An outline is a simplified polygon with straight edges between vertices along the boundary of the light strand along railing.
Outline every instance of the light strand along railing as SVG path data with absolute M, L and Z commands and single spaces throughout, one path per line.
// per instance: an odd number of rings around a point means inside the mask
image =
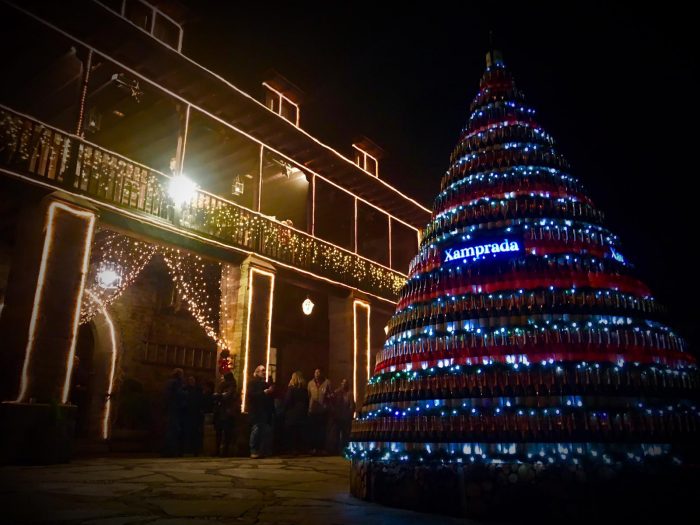
M 226 244 L 250 251 L 379 296 L 395 301 L 405 281 L 404 275 L 365 258 L 204 191 L 197 190 L 192 200 L 181 208 L 174 207 L 167 195 L 168 176 L 83 140 L 0 105 L 0 166 L 79 194 L 132 211 L 138 211 L 172 223 L 181 228 L 203 234 Z

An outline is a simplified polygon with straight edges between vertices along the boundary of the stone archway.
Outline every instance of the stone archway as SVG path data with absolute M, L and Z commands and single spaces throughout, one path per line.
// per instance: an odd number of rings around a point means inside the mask
M 88 436 L 91 441 L 103 441 L 109 439 L 114 411 L 114 404 L 111 398 L 117 384 L 118 362 L 121 351 L 121 345 L 115 323 L 108 309 L 100 305 L 99 312 L 87 325 L 91 331 L 94 344 L 92 358 L 89 407 L 90 405 Z

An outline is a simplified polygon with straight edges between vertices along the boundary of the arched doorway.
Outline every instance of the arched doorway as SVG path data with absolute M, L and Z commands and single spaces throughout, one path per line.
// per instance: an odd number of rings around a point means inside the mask
M 115 327 L 111 316 L 107 309 L 102 307 L 99 314 L 87 323 L 80 325 L 77 338 L 75 352 L 76 360 L 73 371 L 70 403 L 77 405 L 75 435 L 78 441 L 78 447 L 84 450 L 93 449 L 94 444 L 109 439 L 111 427 L 112 405 L 111 395 L 114 389 L 117 360 L 119 350 Z

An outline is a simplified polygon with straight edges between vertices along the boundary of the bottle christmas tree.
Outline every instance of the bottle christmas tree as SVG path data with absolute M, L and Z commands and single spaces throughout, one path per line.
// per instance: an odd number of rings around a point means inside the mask
M 682 339 L 665 324 L 665 313 L 624 256 L 617 237 L 604 226 L 603 217 L 579 183 L 519 91 L 498 52 L 491 52 L 467 124 L 453 153 L 417 256 L 413 260 L 383 349 L 377 356 L 375 370 L 353 428 L 348 454 L 353 460 L 353 493 L 406 506 L 419 506 L 409 497 L 392 494 L 417 472 L 455 474 L 506 483 L 533 482 L 550 471 L 565 469 L 583 479 L 591 472 L 606 472 L 608 477 L 625 468 L 682 462 L 682 444 L 694 440 L 700 421 L 694 399 L 698 382 L 697 368 Z M 440 500 L 439 477 L 426 477 L 436 498 Z M 366 479 L 366 471 L 383 472 L 373 483 Z M 454 494 L 448 481 L 443 494 Z

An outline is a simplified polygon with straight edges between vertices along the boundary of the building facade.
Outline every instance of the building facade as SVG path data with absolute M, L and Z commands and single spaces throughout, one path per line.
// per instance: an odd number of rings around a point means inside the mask
M 242 389 L 256 365 L 266 364 L 272 380 L 284 387 L 295 369 L 309 377 L 320 367 L 334 384 L 347 378 L 357 399 L 363 399 L 373 357 L 384 342 L 385 330 L 419 241 L 419 228 L 429 220 L 430 210 L 379 178 L 380 151 L 369 140 L 357 141 L 340 152 L 304 131 L 300 90 L 279 74 L 263 80 L 260 98 L 251 95 L 186 57 L 182 8 L 175 4 L 120 0 L 106 1 L 0 3 L 3 45 L 12 52 L 0 92 L 0 174 L 2 229 L 0 244 L 0 331 L 4 342 L 2 395 L 4 411 L 29 429 L 44 406 L 76 404 L 77 433 L 86 443 L 123 441 L 134 435 L 139 447 L 156 447 L 163 430 L 163 388 L 174 366 L 204 381 L 216 381 L 218 353 L 225 348 L 231 352 L 231 367 Z

